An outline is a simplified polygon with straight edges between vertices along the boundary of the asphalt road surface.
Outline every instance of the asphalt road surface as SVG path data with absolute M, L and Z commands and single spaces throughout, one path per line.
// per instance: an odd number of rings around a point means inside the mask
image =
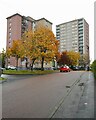
M 82 71 L 72 71 L 68 73 L 59 73 L 61 72 L 46 75 L 34 76 L 10 76 L 2 76 L 8 78 L 8 81 L 2 84 L 2 117 L 5 118 L 48 118 L 57 117 L 58 119 L 58 111 L 62 106 L 62 104 L 66 103 L 66 99 L 68 101 L 69 99 L 70 102 L 70 93 L 75 93 L 75 96 L 71 97 L 73 100 L 72 104 L 76 104 L 77 107 L 78 105 L 78 101 L 80 100 L 80 96 L 81 96 L 84 89 L 84 84 L 88 81 L 90 72 Z M 72 111 L 68 111 L 71 112 L 72 115 Z M 76 92 L 77 90 L 77 94 Z

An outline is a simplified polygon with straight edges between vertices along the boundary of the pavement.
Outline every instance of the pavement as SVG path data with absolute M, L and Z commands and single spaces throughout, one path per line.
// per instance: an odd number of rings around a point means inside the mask
M 75 83 L 76 84 L 72 87 L 74 88 L 67 88 L 69 89 L 68 96 L 67 94 L 66 98 L 62 98 L 62 99 L 59 104 L 59 106 L 56 106 L 54 111 L 52 115 L 51 114 L 51 118 L 77 118 L 75 119 L 80 118 L 95 118 L 96 116 L 95 112 L 96 108 L 95 110 L 96 102 L 95 103 L 96 99 L 96 96 L 93 95 L 95 95 L 94 92 L 95 88 L 94 90 L 94 84 L 95 86 L 94 81 L 93 75 L 90 71 L 89 74 L 89 75 L 90 76 L 86 77 L 86 74 L 82 76 L 80 80 Z
M 96 113 L 95 115 L 96 110 L 95 105 L 96 107 L 96 93 L 95 95 L 96 87 L 96 82 L 94 82 L 94 78 L 92 72 L 87 72 L 82 75 L 81 75 L 80 79 L 79 79 L 75 82 L 74 83 L 72 86 L 66 86 L 67 90 L 67 92 L 66 96 L 63 97 L 59 102 L 57 106 L 56 105 L 52 113 L 52 115 L 51 113 L 49 117 L 50 119 L 55 118 L 75 118 L 77 119 L 75 120 L 79 120 L 76 118 L 93 118 L 93 119 L 96 118 Z M 16 79 L 17 81 L 17 78 Z

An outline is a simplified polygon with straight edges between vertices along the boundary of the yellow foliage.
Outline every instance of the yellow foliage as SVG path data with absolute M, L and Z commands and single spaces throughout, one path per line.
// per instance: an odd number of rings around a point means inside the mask
M 54 58 L 54 57 L 58 51 L 58 44 L 59 44 L 54 35 L 52 31 L 47 28 L 46 28 L 42 26 L 40 26 L 40 27 L 33 32 L 34 31 L 29 31 L 24 33 L 22 37 L 23 45 L 23 49 L 25 56 L 29 57 L 31 59 L 37 58 L 40 59 L 43 57 L 45 57 L 45 60 Z
M 6 51 L 6 56 L 9 57 L 11 56 L 11 49 L 9 47 Z
M 80 60 L 80 53 L 72 51 L 67 51 L 67 54 L 71 61 L 73 65 L 77 65 L 78 63 L 79 58 Z
M 48 60 L 48 58 L 51 59 L 49 58 L 53 59 L 58 51 L 58 44 L 59 44 L 54 35 L 52 31 L 45 27 L 41 26 L 34 32 L 34 36 L 36 40 L 37 44 L 36 43 L 37 47 L 38 49 L 39 47 L 39 52 L 43 53 L 41 54 L 41 58 L 43 56 L 47 58 Z

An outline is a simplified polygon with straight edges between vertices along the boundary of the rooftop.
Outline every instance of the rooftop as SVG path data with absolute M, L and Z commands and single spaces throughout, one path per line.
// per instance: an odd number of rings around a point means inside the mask
M 85 19 L 83 18 L 79 18 L 81 19 L 77 19 L 66 22 L 56 25 L 57 26 L 65 24 L 72 22 L 77 21 L 82 19 L 87 23 Z
M 6 18 L 7 19 L 8 19 L 17 15 L 22 17 L 23 16 L 17 13 L 15 14 L 14 14 Z
M 35 21 L 45 20 L 45 21 L 50 23 L 51 24 L 53 23 L 48 20 L 44 18 L 42 18 Z
M 39 18 L 41 19 L 36 20 L 29 16 L 26 17 L 27 16 L 23 16 L 18 13 L 15 14 L 14 14 L 6 18 L 7 19 L 8 19 L 17 15 L 21 17 L 25 17 L 25 19 L 29 20 L 30 21 L 36 21 L 45 20 L 45 21 L 50 23 L 51 24 L 53 23 L 48 20 L 44 18 Z

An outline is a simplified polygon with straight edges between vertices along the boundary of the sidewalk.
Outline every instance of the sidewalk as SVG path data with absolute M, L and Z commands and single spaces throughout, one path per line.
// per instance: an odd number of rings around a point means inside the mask
M 55 111 L 53 116 L 51 117 L 54 118 L 94 118 L 94 81 L 93 74 L 90 72 L 86 72 L 81 78 L 75 85 L 71 91 L 69 90 L 70 93 L 69 94 L 66 98 L 65 97 L 62 103 L 58 109 L 59 110 Z M 80 83 L 85 83 L 81 86 L 80 87 Z
M 94 105 L 95 107 L 94 102 L 94 79 L 92 74 L 93 73 L 89 74 L 89 79 L 86 83 L 84 90 L 83 96 L 81 98 L 78 108 L 78 112 L 76 117 L 79 118 L 82 116 L 82 118 L 94 118 Z

